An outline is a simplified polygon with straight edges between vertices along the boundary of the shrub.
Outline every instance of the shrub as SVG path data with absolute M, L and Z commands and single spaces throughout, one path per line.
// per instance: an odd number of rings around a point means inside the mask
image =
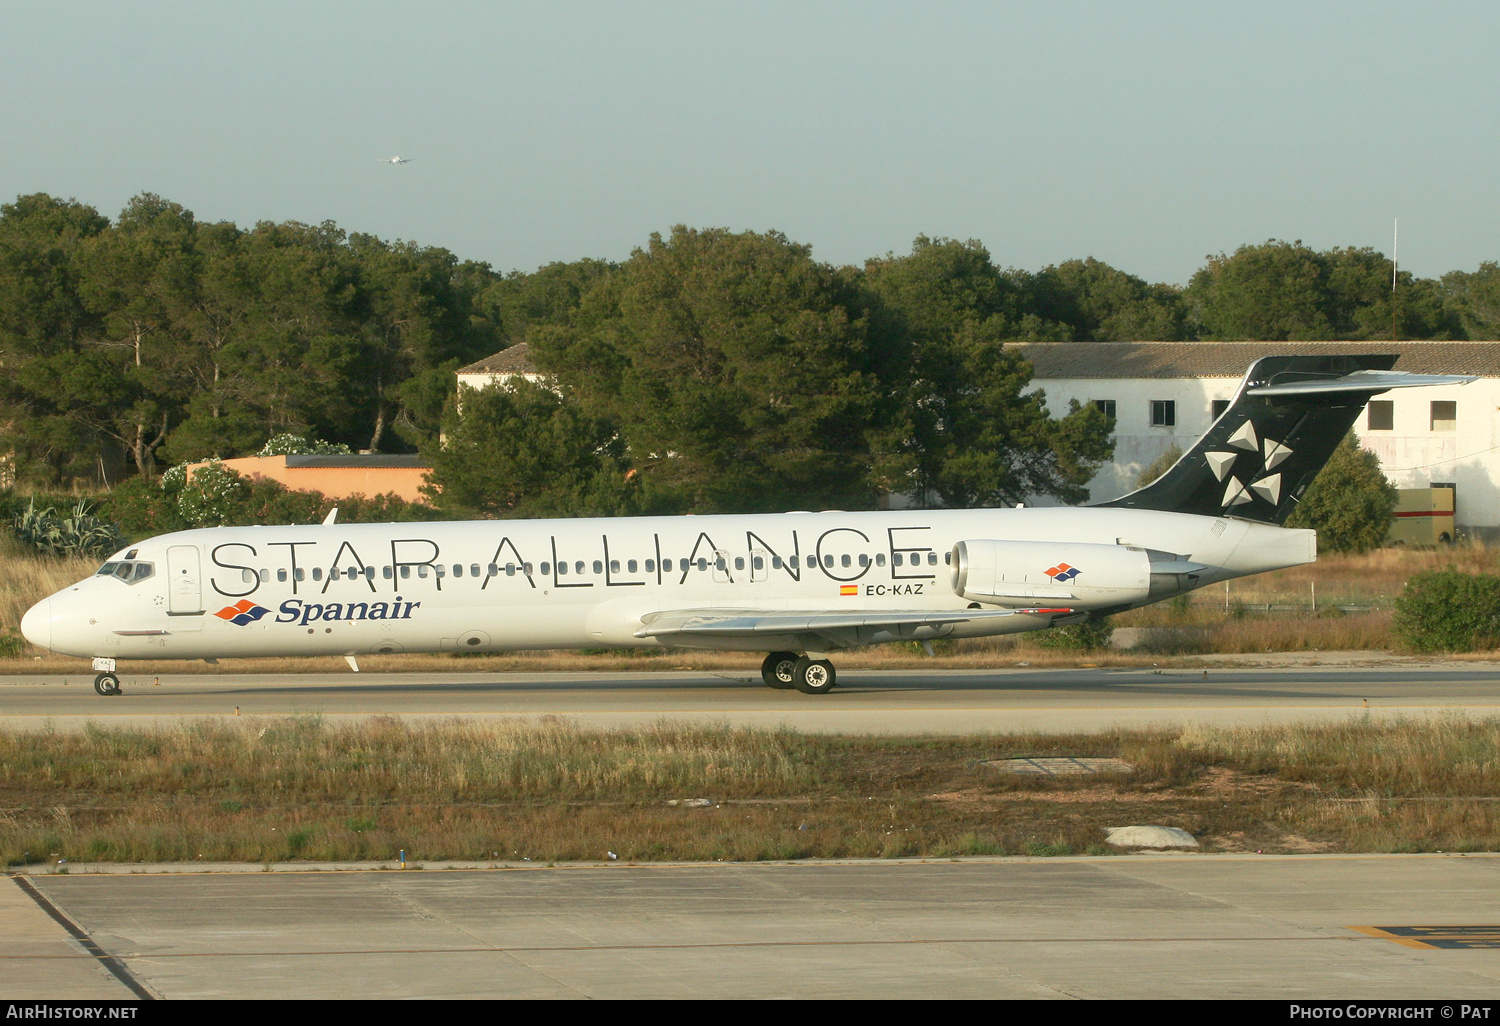
M 117 550 L 125 544 L 117 525 L 90 513 L 86 500 L 80 500 L 69 516 L 60 516 L 54 507 L 38 509 L 34 500 L 12 518 L 12 531 L 17 540 L 45 554 L 59 556 L 104 556 Z
M 1500 575 L 1464 573 L 1450 566 L 1445 570 L 1417 573 L 1409 579 L 1395 603 L 1393 632 L 1407 647 L 1417 652 L 1465 652 L 1495 647 L 1500 641 Z
M 1091 619 L 1078 623 L 1055 627 L 1038 632 L 1034 636 L 1038 644 L 1045 648 L 1063 650 L 1093 651 L 1109 647 L 1114 627 L 1106 617 L 1097 620 Z

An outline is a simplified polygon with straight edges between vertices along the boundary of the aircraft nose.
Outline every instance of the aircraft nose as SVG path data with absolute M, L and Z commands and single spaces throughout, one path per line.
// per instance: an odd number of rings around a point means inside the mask
M 47 598 L 32 606 L 22 617 L 20 627 L 23 636 L 33 645 L 50 650 L 52 641 L 52 628 L 51 599 Z

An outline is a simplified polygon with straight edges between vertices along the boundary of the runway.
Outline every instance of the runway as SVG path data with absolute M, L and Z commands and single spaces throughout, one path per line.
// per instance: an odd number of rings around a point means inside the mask
M 210 716 L 318 715 L 332 719 L 386 715 L 415 720 L 452 717 L 537 718 L 562 715 L 589 726 L 618 727 L 668 720 L 701 721 L 770 728 L 786 726 L 809 732 L 966 734 L 1028 730 L 1085 731 L 1170 724 L 1246 725 L 1332 721 L 1367 715 L 1374 717 L 1500 716 L 1500 663 L 1396 661 L 1362 666 L 1348 658 L 1318 665 L 1145 669 L 847 670 L 834 692 L 820 697 L 770 689 L 745 672 L 406 673 L 400 674 L 347 673 L 271 675 L 187 674 L 155 678 L 122 674 L 123 696 L 104 698 L 93 693 L 91 672 L 70 676 L 0 676 L 0 725 L 12 728 L 76 729 L 86 722 L 137 724 Z
M 1161 856 L 807 864 L 610 866 L 407 872 L 254 872 L 176 875 L 50 876 L 0 881 L 0 993 L 9 998 L 717 998 L 1101 998 L 1418 999 L 1489 1004 L 1500 997 L 1494 893 L 1500 886 L 1500 856 Z M 1446 927 L 1445 940 L 1414 943 L 1400 931 L 1436 924 Z

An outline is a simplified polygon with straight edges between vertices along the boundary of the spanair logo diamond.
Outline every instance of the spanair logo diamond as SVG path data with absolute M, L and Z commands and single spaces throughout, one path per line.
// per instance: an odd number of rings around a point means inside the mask
M 1061 562 L 1044 572 L 1057 583 L 1069 583 L 1080 574 L 1082 571 L 1065 562 Z
M 214 615 L 238 626 L 244 626 L 256 621 L 269 613 L 269 609 L 245 599 L 231 606 L 226 607 L 218 611 Z

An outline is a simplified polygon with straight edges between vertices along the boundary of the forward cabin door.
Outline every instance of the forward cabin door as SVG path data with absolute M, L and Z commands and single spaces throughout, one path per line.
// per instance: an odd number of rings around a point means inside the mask
M 168 585 L 168 612 L 170 616 L 182 618 L 173 624 L 173 631 L 194 630 L 201 628 L 201 617 L 204 611 L 202 599 L 200 553 L 196 546 L 186 545 L 169 546 L 167 551 Z

